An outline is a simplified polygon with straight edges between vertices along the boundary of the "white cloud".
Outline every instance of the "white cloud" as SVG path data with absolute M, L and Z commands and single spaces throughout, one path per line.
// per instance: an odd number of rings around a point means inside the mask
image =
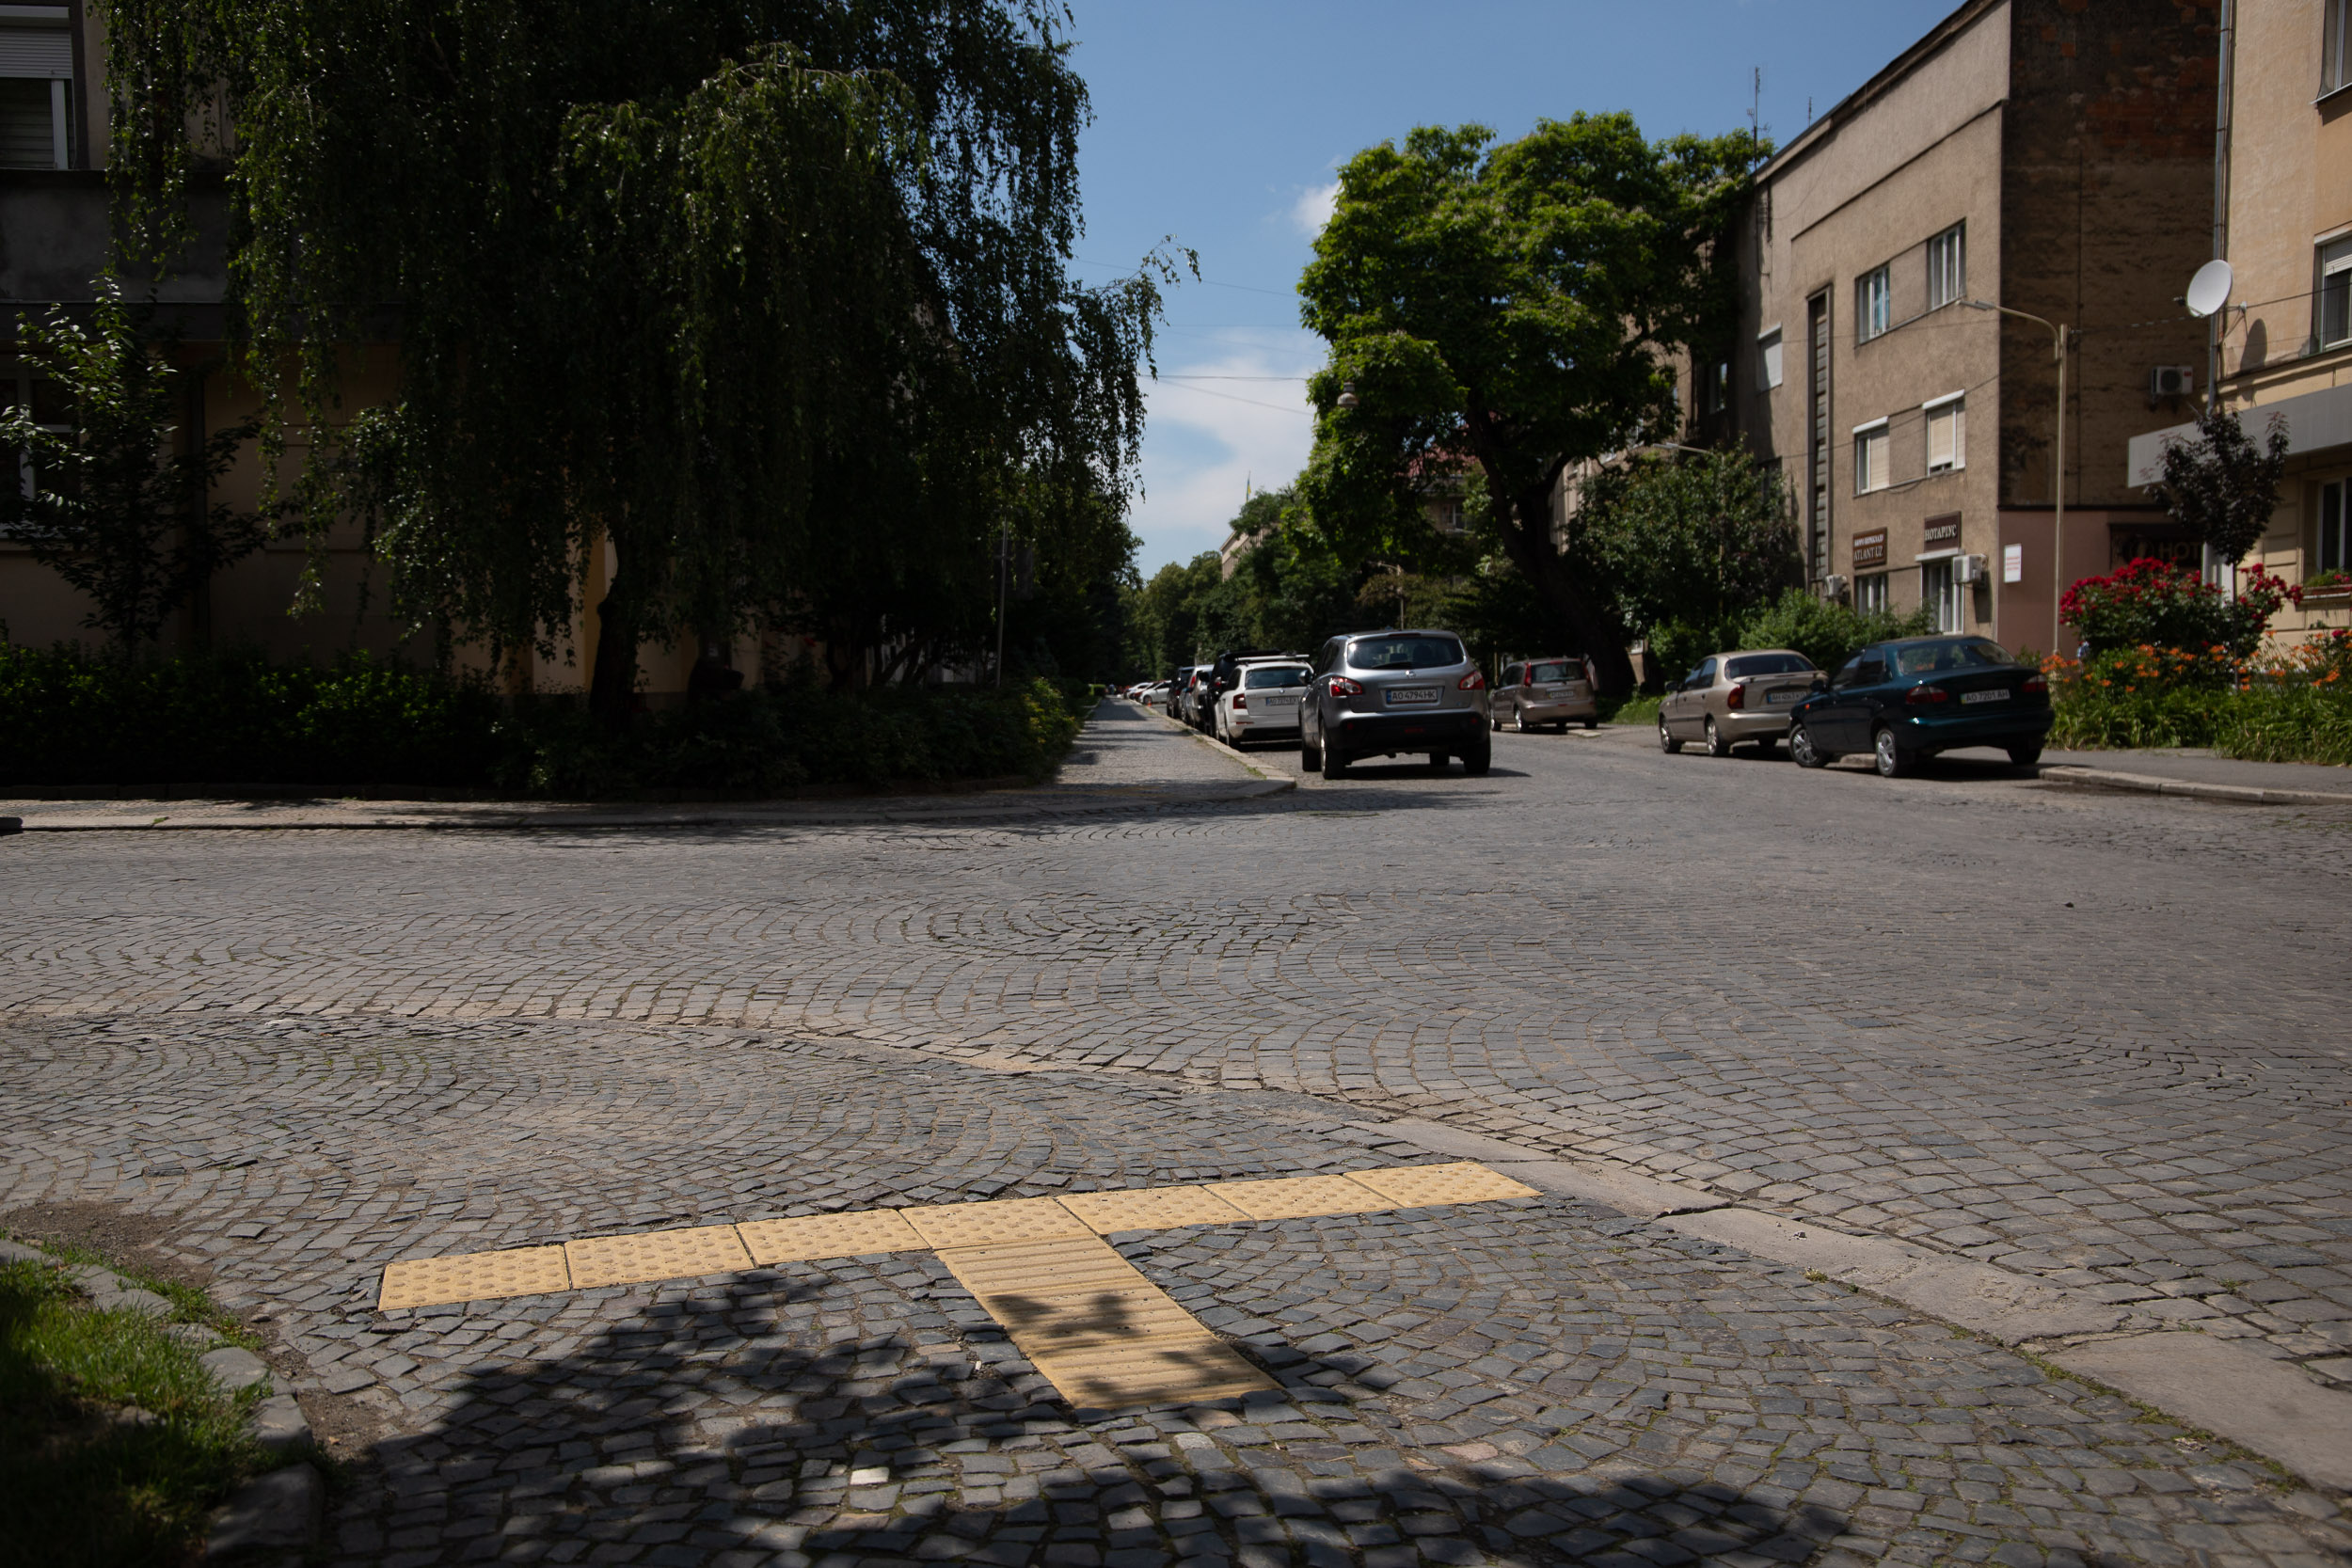
M 1228 348 L 1198 360 L 1164 365 L 1159 381 L 1146 383 L 1149 420 L 1142 467 L 1143 495 L 1131 513 L 1130 525 L 1143 542 L 1136 562 L 1146 578 L 1168 562 L 1180 562 L 1220 546 L 1250 484 L 1263 491 L 1287 484 L 1306 464 L 1314 429 L 1302 378 L 1324 364 L 1325 344 L 1305 331 L 1234 334 Z
M 1301 192 L 1292 207 L 1291 215 L 1294 222 L 1302 232 L 1311 238 L 1319 236 L 1334 213 L 1339 185 L 1335 181 L 1327 184 L 1310 187 Z

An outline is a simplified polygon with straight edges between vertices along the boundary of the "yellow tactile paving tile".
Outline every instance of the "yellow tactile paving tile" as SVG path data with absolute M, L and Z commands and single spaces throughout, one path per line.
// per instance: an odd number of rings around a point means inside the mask
M 755 1265 L 856 1257 L 878 1253 L 925 1249 L 929 1244 L 897 1210 L 872 1210 L 852 1212 L 745 1222 L 736 1227 Z
M 1095 1234 L 1056 1199 L 1037 1198 L 918 1207 L 898 1211 L 931 1247 L 942 1250 L 1059 1238 L 1087 1238 Z
M 564 1248 L 575 1289 L 664 1280 L 743 1270 L 754 1264 L 734 1226 L 727 1225 L 584 1239 L 567 1242 Z
M 1205 1189 L 1232 1204 L 1250 1219 L 1279 1219 L 1345 1214 L 1374 1212 L 1397 1207 L 1392 1200 L 1344 1175 L 1213 1183 Z
M 1169 1187 L 1102 1192 L 1067 1196 L 1058 1200 L 1090 1228 L 1101 1233 L 1239 1222 L 1249 1217 L 1205 1187 Z
M 1145 1340 L 1124 1348 L 1065 1353 L 1024 1351 L 1033 1364 L 1074 1407 L 1110 1409 L 1159 1403 L 1197 1403 L 1276 1388 L 1278 1385 L 1205 1329 L 1197 1338 Z
M 1351 1179 L 1404 1208 L 1448 1205 L 1541 1196 L 1537 1191 L 1471 1161 L 1446 1164 L 1395 1167 L 1349 1173 Z
M 551 1245 L 396 1261 L 384 1268 L 378 1307 L 387 1310 L 561 1291 L 572 1287 L 564 1246 Z

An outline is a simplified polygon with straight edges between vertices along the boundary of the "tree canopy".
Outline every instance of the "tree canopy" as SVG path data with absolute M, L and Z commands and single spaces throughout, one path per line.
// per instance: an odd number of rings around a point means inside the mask
M 1564 469 L 1676 428 L 1669 358 L 1674 349 L 1721 334 L 1729 302 L 1727 262 L 1717 243 L 1762 148 L 1749 134 L 1645 141 L 1629 115 L 1578 115 L 1498 147 L 1486 127 L 1424 128 L 1359 153 L 1342 168 L 1336 207 L 1300 284 L 1303 322 L 1331 343 L 1331 363 L 1310 386 L 1319 411 L 1317 447 L 1305 484 L 1314 527 L 1354 555 L 1379 554 L 1408 562 L 1434 544 L 1418 499 L 1435 479 L 1476 467 L 1483 474 L 1503 553 L 1581 639 L 1613 694 L 1629 689 L 1633 675 L 1600 593 L 1555 546 L 1550 500 Z
M 641 641 L 783 625 L 823 637 L 845 682 L 889 646 L 902 670 L 987 643 L 1001 535 L 1115 570 L 1129 546 L 1122 517 L 1144 416 L 1138 388 L 1166 265 L 1102 288 L 1078 285 L 1066 268 L 1079 223 L 1075 141 L 1089 111 L 1054 4 L 1034 0 L 109 0 L 110 71 L 121 102 L 111 159 L 132 251 L 158 261 L 185 242 L 185 191 L 210 163 L 229 175 L 233 305 L 243 365 L 279 415 L 331 428 L 356 344 L 398 341 L 399 394 L 313 446 L 298 492 L 316 534 L 344 507 L 363 510 L 405 614 L 503 646 L 552 648 L 577 610 L 595 609 L 597 705 L 625 701 Z
M 2282 419 L 2272 415 L 2263 447 L 2247 435 L 2237 413 L 2216 408 L 2200 414 L 2195 439 L 2165 441 L 2161 480 L 2152 488 L 2170 515 L 2226 563 L 2234 565 L 2260 543 L 2277 508 L 2291 440 Z

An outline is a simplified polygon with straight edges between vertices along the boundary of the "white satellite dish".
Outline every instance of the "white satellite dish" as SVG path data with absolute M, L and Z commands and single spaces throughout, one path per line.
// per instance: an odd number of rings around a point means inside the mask
M 2228 300 L 2233 282 L 2232 269 L 2227 261 L 2217 259 L 2202 265 L 2193 277 L 2185 297 L 2185 306 L 2191 315 L 2201 318 L 2213 316 L 2222 309 Z

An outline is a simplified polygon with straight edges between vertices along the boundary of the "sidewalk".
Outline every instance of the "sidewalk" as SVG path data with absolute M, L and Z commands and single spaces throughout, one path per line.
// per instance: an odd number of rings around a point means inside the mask
M 632 828 L 790 827 L 986 821 L 1248 800 L 1285 792 L 1293 784 L 1266 779 L 1214 750 L 1162 729 L 1138 708 L 1106 703 L 1090 718 L 1056 777 L 1047 784 L 927 794 L 852 796 L 825 800 L 685 802 L 428 801 L 321 798 L 286 800 L 169 799 L 86 800 L 0 800 L 0 819 L 22 818 L 22 832 L 304 830 L 562 830 Z
M 2352 803 L 2352 768 L 2320 765 L 2238 761 L 2199 748 L 2122 751 L 2045 751 L 2041 765 L 2043 782 L 2265 803 Z

